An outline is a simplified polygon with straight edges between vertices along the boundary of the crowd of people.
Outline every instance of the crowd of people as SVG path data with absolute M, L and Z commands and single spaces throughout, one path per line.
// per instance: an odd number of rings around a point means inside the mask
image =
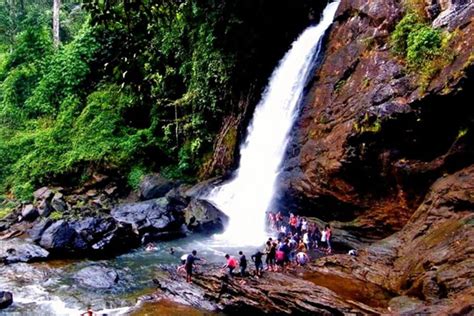
M 270 238 L 265 242 L 265 246 L 263 250 L 257 249 L 248 259 L 242 250 L 238 252 L 238 257 L 231 256 L 230 254 L 225 254 L 225 263 L 222 267 L 229 278 L 238 275 L 243 277 L 248 275 L 249 259 L 254 263 L 254 269 L 253 274 L 257 277 L 262 277 L 263 271 L 286 272 L 288 267 L 305 266 L 310 260 L 309 252 L 314 251 L 321 251 L 327 254 L 332 252 L 331 244 L 332 232 L 330 226 L 326 225 L 324 229 L 320 229 L 315 223 L 310 223 L 306 218 L 291 214 L 286 222 L 280 212 L 276 213 L 269 212 L 268 215 L 268 223 L 277 235 L 276 239 Z M 187 282 L 192 282 L 192 276 L 195 262 L 204 260 L 201 258 L 197 257 L 197 251 L 193 250 L 191 254 L 186 254 L 181 257 L 181 264 L 178 268 L 178 272 L 186 272 L 186 278 Z M 263 259 L 265 256 L 265 266 Z

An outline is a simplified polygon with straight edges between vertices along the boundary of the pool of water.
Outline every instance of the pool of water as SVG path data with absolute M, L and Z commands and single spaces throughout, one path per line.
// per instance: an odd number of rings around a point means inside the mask
M 183 306 L 176 305 L 169 302 L 159 303 L 148 303 L 137 308 L 137 298 L 154 290 L 152 278 L 161 265 L 177 266 L 182 255 L 197 249 L 198 256 L 203 258 L 209 263 L 225 264 L 224 254 L 228 253 L 236 257 L 241 249 L 248 257 L 255 252 L 257 247 L 253 246 L 240 247 L 213 237 L 196 236 L 172 241 L 156 243 L 157 250 L 148 252 L 141 248 L 113 259 L 96 261 L 86 260 L 56 260 L 43 263 L 26 264 L 21 263 L 4 266 L 0 266 L 0 280 L 1 290 L 12 291 L 14 298 L 14 304 L 7 309 L 0 311 L 0 315 L 77 315 L 85 311 L 89 305 L 99 314 L 120 315 L 133 313 L 137 315 L 147 315 L 154 309 L 164 311 L 159 315 L 183 315 Z M 77 284 L 73 276 L 76 272 L 83 268 L 92 265 L 100 265 L 116 269 L 119 276 L 119 282 L 111 289 L 102 290 L 85 288 Z M 197 315 L 206 315 L 210 313 L 186 307 L 186 314 Z M 174 255 L 170 253 L 169 248 L 175 249 Z M 205 264 L 200 269 L 211 268 Z

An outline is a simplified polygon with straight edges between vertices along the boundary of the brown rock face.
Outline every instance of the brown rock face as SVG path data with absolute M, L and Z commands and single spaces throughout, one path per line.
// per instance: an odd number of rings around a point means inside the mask
M 151 296 L 143 298 L 147 300 L 169 299 L 179 303 L 207 310 L 221 311 L 228 315 L 240 315 L 244 314 L 253 315 L 351 315 L 383 313 L 386 309 L 382 306 L 384 302 L 375 302 L 375 306 L 369 306 L 359 301 L 357 297 L 353 297 L 349 300 L 345 297 L 339 295 L 330 289 L 316 285 L 311 276 L 306 281 L 292 274 L 268 273 L 261 279 L 250 277 L 244 278 L 236 277 L 223 281 L 223 274 L 217 267 L 206 267 L 210 271 L 203 274 L 196 275 L 192 284 L 185 283 L 182 276 L 176 274 L 174 269 L 160 272 L 154 280 L 158 287 L 158 291 Z M 380 294 L 374 298 L 379 299 L 384 296 Z M 345 280 L 340 277 L 337 281 Z
M 465 314 L 474 309 L 474 294 L 472 281 L 474 277 L 474 213 L 472 212 L 474 204 L 474 165 L 452 175 L 444 177 L 435 182 L 426 198 L 403 229 L 390 237 L 372 245 L 360 253 L 359 257 L 340 255 L 324 258 L 318 262 L 319 270 L 343 276 L 349 274 L 356 278 L 381 285 L 388 290 L 402 296 L 417 297 L 419 303 L 404 311 L 412 313 L 456 313 Z M 403 307 L 394 304 L 394 309 Z
M 472 4 L 448 6 L 446 10 L 456 7 L 458 18 L 451 19 L 449 28 L 454 31 L 451 47 L 455 55 L 449 64 L 423 83 L 416 69 L 412 70 L 390 50 L 390 35 L 405 12 L 400 1 L 373 0 L 369 1 L 342 1 L 326 45 L 325 57 L 315 75 L 303 107 L 301 117 L 293 132 L 293 141 L 289 148 L 281 177 L 278 201 L 280 208 L 290 210 L 298 209 L 301 214 L 317 216 L 323 219 L 344 221 L 346 228 L 366 237 L 381 238 L 401 229 L 423 200 L 430 186 L 445 173 L 452 173 L 472 164 L 474 160 L 472 131 L 474 108 L 470 105 L 474 91 L 465 88 L 473 84 L 473 33 Z

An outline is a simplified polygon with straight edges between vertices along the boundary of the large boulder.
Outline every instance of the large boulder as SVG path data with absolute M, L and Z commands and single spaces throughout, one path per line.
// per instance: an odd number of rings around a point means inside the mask
M 12 304 L 13 302 L 13 296 L 11 292 L 1 291 L 0 292 L 0 309 L 2 309 L 6 308 Z
M 158 237 L 171 234 L 181 234 L 181 227 L 184 221 L 181 204 L 175 204 L 169 199 L 165 197 L 136 203 L 132 203 L 120 205 L 114 208 L 111 212 L 112 217 L 117 221 L 123 223 L 131 224 L 134 230 L 142 236 L 146 233 L 152 236 Z
M 167 179 L 158 174 L 152 174 L 144 177 L 140 184 L 140 196 L 141 200 L 148 200 L 165 196 L 169 191 L 178 185 L 178 183 Z
M 112 217 L 87 217 L 71 223 L 71 226 L 85 243 L 88 250 L 88 255 L 99 256 L 106 256 L 125 252 L 138 245 L 139 238 L 132 228 L 131 224 L 116 222 Z
M 25 240 L 17 239 L 13 239 L 9 240 L 1 241 L 0 248 L 0 260 L 7 264 L 19 262 L 27 262 L 40 261 L 46 259 L 49 255 L 48 251 L 34 244 L 26 242 Z
M 212 204 L 204 200 L 192 199 L 188 206 L 185 210 L 185 221 L 187 226 L 189 230 L 196 232 L 205 233 L 215 233 L 222 232 L 227 224 L 229 219 L 228 216 L 218 209 Z
M 79 237 L 76 231 L 72 228 L 70 224 L 64 220 L 59 220 L 48 227 L 43 233 L 40 240 L 39 244 L 46 249 L 54 252 L 61 253 L 67 253 L 76 251 L 78 248 L 78 245 L 81 250 L 84 250 L 84 245 L 80 245 L 78 241 Z
M 117 272 L 113 269 L 97 265 L 84 268 L 79 271 L 74 275 L 74 279 L 78 281 L 79 285 L 88 289 L 92 288 L 97 289 L 109 289 L 114 287 L 117 283 L 119 279 Z

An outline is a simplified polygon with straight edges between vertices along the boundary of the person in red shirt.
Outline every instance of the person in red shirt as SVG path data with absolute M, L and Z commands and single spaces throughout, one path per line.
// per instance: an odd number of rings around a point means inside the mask
M 297 220 L 296 215 L 295 217 L 292 213 L 290 216 L 289 223 L 292 234 L 295 234 L 297 230 Z
M 235 258 L 230 256 L 229 254 L 226 254 L 225 257 L 227 261 L 225 265 L 224 264 L 223 269 L 228 268 L 228 273 L 230 277 L 233 277 L 233 271 L 236 267 L 237 266 L 237 262 Z

